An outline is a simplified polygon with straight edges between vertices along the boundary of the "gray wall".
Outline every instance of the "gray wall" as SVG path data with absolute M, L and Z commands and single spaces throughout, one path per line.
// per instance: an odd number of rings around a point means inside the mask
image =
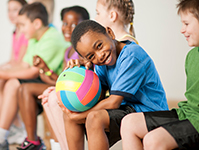
M 147 52 L 151 56 L 155 63 L 161 78 L 164 87 L 167 94 L 168 99 L 180 100 L 184 100 L 185 84 L 186 80 L 184 70 L 184 63 L 187 52 L 191 49 L 187 44 L 186 40 L 180 32 L 181 25 L 180 18 L 177 14 L 176 6 L 177 0 L 134 0 L 135 6 L 135 15 L 134 26 L 136 34 L 136 37 L 140 44 Z M 7 0 L 0 0 L 0 6 L 2 6 L 0 10 L 1 17 L 0 32 L 1 33 L 0 40 L 0 63 L 3 63 L 9 60 L 11 48 L 11 35 L 14 28 L 9 21 L 7 15 Z M 88 9 L 92 19 L 95 17 L 95 8 L 97 0 L 55 0 L 54 25 L 61 31 L 60 10 L 64 7 L 75 5 L 79 5 L 83 6 Z

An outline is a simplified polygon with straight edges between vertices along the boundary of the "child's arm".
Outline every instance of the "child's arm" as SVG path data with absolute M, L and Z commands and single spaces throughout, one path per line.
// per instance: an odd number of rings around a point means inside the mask
M 37 78 L 39 74 L 39 70 L 38 68 L 33 66 L 31 68 L 28 63 L 24 62 L 21 63 L 17 66 L 19 67 L 14 67 L 12 71 L 12 69 L 6 70 L 0 70 L 0 78 L 3 79 L 7 80 L 11 78 L 26 79 L 32 79 Z
M 86 118 L 88 114 L 92 111 L 106 109 L 116 109 L 120 107 L 120 105 L 122 102 L 124 98 L 123 96 L 115 95 L 110 95 L 109 97 L 98 102 L 95 106 L 88 110 L 84 112 L 79 113 L 75 112 L 73 112 L 64 107 L 62 107 L 60 103 L 58 102 L 60 101 L 57 101 L 59 105 L 62 109 L 65 114 L 74 121 L 78 123 L 85 123 Z

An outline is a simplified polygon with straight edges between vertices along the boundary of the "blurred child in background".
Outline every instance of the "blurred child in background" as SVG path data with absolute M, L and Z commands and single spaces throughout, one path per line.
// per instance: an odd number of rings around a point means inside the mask
M 39 82 L 39 83 L 43 82 L 39 77 L 39 68 L 33 65 L 33 56 L 37 55 L 41 57 L 48 65 L 51 70 L 59 74 L 62 70 L 63 57 L 65 50 L 70 44 L 65 42 L 64 37 L 54 28 L 48 26 L 48 16 L 45 6 L 38 2 L 26 5 L 20 10 L 19 15 L 19 25 L 27 39 L 30 39 L 28 44 L 28 48 L 26 53 L 20 66 L 22 66 L 16 70 L 8 71 L 0 71 L 0 78 L 7 79 L 3 95 L 3 105 L 1 110 L 0 129 L 0 145 L 1 149 L 8 149 L 7 136 L 9 132 L 9 128 L 18 111 L 18 106 L 17 91 L 21 84 L 26 83 L 35 82 Z M 21 149 L 24 149 L 28 147 L 32 147 L 37 148 L 44 149 L 45 147 L 40 138 L 36 137 L 28 139 L 26 138 L 24 143 L 21 145 Z M 37 139 L 34 143 L 35 138 Z
M 26 4 L 27 4 L 25 0 L 9 0 L 8 3 L 8 16 L 10 21 L 15 27 L 15 29 L 12 35 L 12 48 L 10 61 L 0 66 L 0 70 L 14 70 L 14 68 L 16 69 L 18 64 L 21 63 L 22 60 L 27 48 L 28 42 L 23 33 L 21 33 L 18 23 L 18 14 L 21 8 Z M 26 136 L 26 133 L 22 123 L 20 119 L 19 115 L 17 115 L 16 118 L 11 127 L 11 131 L 8 138 L 8 142 L 11 144 L 16 143 L 20 144 L 23 140 L 24 136 Z M 2 106 L 3 101 L 2 99 L 3 94 L 4 86 L 7 80 L 0 78 L 0 111 Z
M 29 5 L 30 4 L 36 2 L 40 2 L 45 6 L 48 13 L 48 14 L 49 18 L 48 16 L 49 26 L 54 26 L 53 23 L 54 8 L 55 4 L 54 0 L 28 0 Z
M 138 44 L 137 40 L 135 38 L 135 34 L 133 26 L 134 13 L 134 4 L 132 0 L 125 0 L 121 1 L 115 0 L 99 0 L 97 1 L 96 10 L 96 15 L 95 20 L 99 23 L 105 27 L 110 27 L 113 31 L 115 35 L 117 40 L 121 41 L 128 40 L 136 42 Z M 129 31 L 128 29 L 129 27 Z
M 42 100 L 44 109 L 52 127 L 55 134 L 60 144 L 62 149 L 68 149 L 66 138 L 64 125 L 63 118 L 63 113 L 60 107 L 58 106 L 57 101 L 57 97 L 55 91 L 55 87 L 51 87 L 47 89 L 46 89 L 42 95 L 38 97 L 43 99 Z M 63 23 L 62 26 L 62 32 L 64 36 L 66 41 L 71 41 L 71 36 L 72 32 L 76 26 L 78 24 L 82 21 L 84 20 L 88 20 L 89 18 L 89 14 L 85 8 L 78 6 L 74 6 L 70 7 L 67 7 L 61 10 L 61 19 Z M 65 57 L 65 63 L 66 63 L 71 59 L 77 59 L 79 58 L 77 52 L 71 47 L 70 47 L 66 50 Z

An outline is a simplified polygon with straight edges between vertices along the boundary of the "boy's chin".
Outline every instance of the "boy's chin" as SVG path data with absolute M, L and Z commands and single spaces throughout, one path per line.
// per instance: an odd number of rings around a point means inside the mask
M 199 47 L 199 43 L 197 44 L 192 43 L 188 43 L 189 46 L 192 47 Z

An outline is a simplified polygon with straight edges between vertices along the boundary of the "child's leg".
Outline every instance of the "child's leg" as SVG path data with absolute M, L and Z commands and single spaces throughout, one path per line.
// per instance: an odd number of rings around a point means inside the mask
M 6 82 L 6 80 L 2 79 L 0 79 L 0 111 L 1 109 L 3 101 L 3 94 L 4 86 Z M 1 113 L 2 112 L 0 112 L 0 113 Z
M 180 138 L 181 137 L 189 133 L 190 132 L 182 132 L 181 129 L 185 127 L 183 123 L 180 127 L 177 123 L 181 123 L 178 118 L 177 114 L 175 110 L 171 110 L 173 111 L 163 111 L 153 112 L 137 113 L 133 113 L 128 115 L 124 117 L 122 121 L 121 132 L 123 147 L 124 150 L 137 149 L 143 149 L 143 146 L 145 150 L 156 149 L 173 149 L 178 147 L 178 145 L 175 140 L 173 136 L 169 133 L 174 133 L 174 134 L 177 138 L 179 134 Z M 191 136 L 193 132 L 191 130 L 190 134 Z M 142 143 L 141 144 L 141 139 L 143 139 Z M 191 129 L 189 125 L 187 127 Z
M 143 113 L 133 113 L 128 115 L 123 118 L 121 126 L 121 130 L 122 144 L 123 150 L 131 150 L 132 148 L 136 150 L 143 150 L 143 146 L 141 140 L 148 132 L 145 120 Z
M 45 103 L 43 106 L 49 121 L 54 132 L 57 138 L 59 143 L 60 143 L 61 147 L 63 150 L 67 150 L 68 148 L 66 137 L 64 125 L 63 114 L 63 112 L 57 103 L 57 97 L 54 89 L 49 95 L 48 99 L 48 103 Z
M 153 149 L 162 150 L 169 150 L 174 149 L 178 147 L 178 145 L 175 140 L 168 131 L 163 128 L 164 127 L 160 127 L 158 128 L 157 128 L 151 131 L 147 134 L 145 136 L 143 140 L 143 146 L 145 150 L 155 150 Z
M 88 139 L 88 146 L 89 150 L 108 150 L 109 148 L 109 142 L 106 134 L 105 131 L 109 131 L 109 123 L 110 123 L 109 119 L 109 115 L 107 111 L 105 110 L 100 110 L 98 111 L 92 111 L 92 112 L 88 114 L 86 121 L 86 128 Z
M 7 81 L 4 88 L 3 97 L 3 103 L 1 111 L 0 128 L 7 129 L 8 131 L 13 121 L 16 116 L 18 110 L 17 97 L 17 92 L 18 88 L 20 85 L 19 81 L 16 79 L 11 79 Z
M 66 137 L 68 145 L 68 148 L 71 150 L 84 150 L 84 135 L 85 131 L 84 124 L 77 124 L 77 123 L 69 119 L 68 117 L 65 113 L 63 114 L 64 120 L 66 135 Z
M 36 101 L 38 95 L 42 94 L 42 92 L 50 85 L 45 84 L 31 83 L 23 83 L 25 84 L 21 84 L 21 85 L 18 92 L 19 99 L 19 104 L 21 115 L 25 125 L 27 133 L 28 139 L 29 140 L 33 141 L 37 141 L 38 140 L 37 133 L 37 122 L 38 106 Z

